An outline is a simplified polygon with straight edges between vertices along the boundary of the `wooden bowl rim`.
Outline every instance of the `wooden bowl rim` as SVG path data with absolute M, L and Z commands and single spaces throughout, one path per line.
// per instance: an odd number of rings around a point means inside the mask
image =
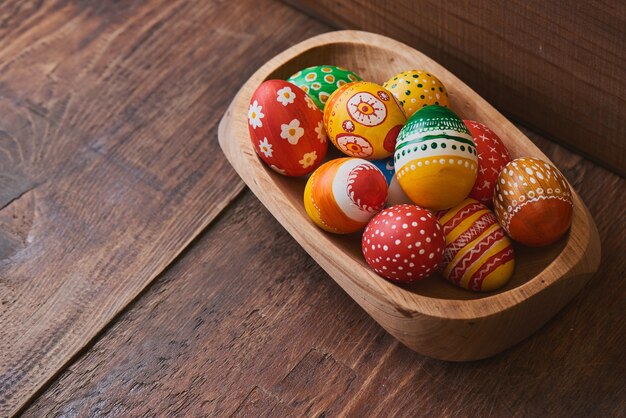
M 574 211 L 571 229 L 566 238 L 567 242 L 555 259 L 539 274 L 518 286 L 504 291 L 486 295 L 476 299 L 448 299 L 428 296 L 415 293 L 389 282 L 376 274 L 368 268 L 355 263 L 355 275 L 351 276 L 352 283 L 360 287 L 385 305 L 391 304 L 405 316 L 424 316 L 449 319 L 471 320 L 496 315 L 517 305 L 541 292 L 563 278 L 597 271 L 600 258 L 599 236 L 593 219 L 576 191 L 572 188 Z M 220 123 L 219 136 L 220 145 L 228 159 L 233 162 L 229 149 L 234 146 L 229 138 L 235 138 L 241 146 L 233 149 L 243 154 L 248 164 L 262 167 L 255 172 L 259 179 L 246 179 L 233 163 L 235 168 L 255 194 L 261 199 L 255 188 L 262 183 L 273 184 L 280 190 L 275 180 L 281 176 L 268 169 L 257 157 L 249 143 L 249 133 L 231 122 L 234 118 L 246 116 L 247 112 L 235 112 L 234 109 L 247 109 L 250 98 L 255 89 L 276 70 L 289 61 L 311 49 L 337 44 L 356 45 L 387 49 L 397 54 L 413 55 L 432 62 L 432 72 L 439 75 L 445 73 L 447 79 L 451 79 L 456 88 L 464 90 L 476 100 L 476 105 L 487 107 L 516 136 L 522 138 L 529 149 L 529 155 L 551 162 L 526 136 L 479 95 L 449 71 L 422 53 L 396 40 L 381 35 L 362 31 L 344 30 L 320 34 L 294 45 L 271 59 L 258 69 L 243 85 L 230 105 Z M 291 231 L 273 210 L 269 210 L 304 248 L 306 243 L 300 241 L 307 234 L 317 236 L 320 241 L 316 246 L 336 245 L 332 242 L 332 235 L 319 229 L 310 221 L 298 226 L 304 230 L 301 234 Z M 584 250 L 580 258 L 573 260 L 568 251 L 574 244 L 575 237 L 579 237 Z M 298 212 L 285 199 L 285 204 L 292 207 L 278 208 L 290 212 Z M 363 272 L 363 280 L 356 279 Z M 305 248 L 315 260 L 315 255 Z M 327 257 L 329 261 L 335 257 Z M 343 287 L 342 283 L 333 277 Z

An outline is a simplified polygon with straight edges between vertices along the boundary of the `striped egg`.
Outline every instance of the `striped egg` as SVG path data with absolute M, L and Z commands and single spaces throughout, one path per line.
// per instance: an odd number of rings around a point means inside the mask
M 494 198 L 494 209 L 499 221 L 512 239 L 528 246 L 541 246 L 550 244 L 556 241 L 567 232 L 571 224 L 573 213 L 572 193 L 566 179 L 553 165 L 539 159 L 527 157 L 515 159 L 507 164 L 500 173 L 497 182 Z
M 449 109 L 439 106 L 427 106 L 415 113 L 409 120 L 399 134 L 394 156 L 395 162 L 396 176 L 400 185 L 408 197 L 417 205 L 433 210 L 441 210 L 451 208 L 465 199 L 471 191 L 477 176 L 478 159 L 476 148 L 469 131 L 460 118 Z
M 356 158 L 339 158 L 328 162 L 319 167 L 309 178 L 306 185 L 304 195 L 304 204 L 306 212 L 316 225 L 329 232 L 343 234 L 355 232 L 363 228 L 374 215 L 383 209 L 387 195 L 387 182 L 382 172 L 373 164 L 365 160 Z
M 513 274 L 515 261 L 512 243 L 498 223 L 495 214 L 484 205 L 473 199 L 468 198 L 458 205 L 448 210 L 438 212 L 437 217 L 442 227 L 446 243 L 441 267 L 443 276 L 454 284 L 462 288 L 475 291 L 492 291 L 505 285 Z

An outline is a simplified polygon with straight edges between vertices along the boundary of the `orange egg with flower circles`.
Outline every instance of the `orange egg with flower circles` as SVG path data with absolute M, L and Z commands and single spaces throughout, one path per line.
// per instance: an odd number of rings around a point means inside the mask
M 396 140 L 399 133 L 407 120 L 401 106 L 390 92 L 381 86 L 370 82 L 358 81 L 343 85 L 330 96 L 324 110 L 324 124 L 330 139 L 337 148 L 348 156 L 367 159 L 380 159 L 388 157 L 394 152 Z

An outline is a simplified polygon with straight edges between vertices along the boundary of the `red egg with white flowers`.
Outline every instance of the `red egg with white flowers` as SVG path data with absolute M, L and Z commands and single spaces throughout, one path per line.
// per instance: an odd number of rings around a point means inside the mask
M 252 96 L 248 112 L 248 124 L 251 142 L 258 156 L 275 171 L 288 176 L 301 176 L 309 173 L 316 169 L 324 159 L 328 146 L 326 134 L 323 124 L 323 114 L 307 94 L 295 85 L 283 80 L 267 80 L 259 86 Z
M 387 279 L 394 282 L 407 283 L 423 279 L 435 271 L 442 260 L 445 246 L 445 238 L 437 219 L 427 210 L 415 205 L 402 204 L 390 207 L 380 212 L 368 223 L 362 238 L 362 250 L 366 261 L 375 272 Z
M 472 198 L 489 207 L 493 207 L 493 197 L 498 176 L 503 167 L 511 160 L 509 152 L 498 136 L 489 128 L 482 123 L 470 120 L 463 121 L 469 130 L 475 143 L 479 161 L 478 168 L 477 178 L 469 195 Z

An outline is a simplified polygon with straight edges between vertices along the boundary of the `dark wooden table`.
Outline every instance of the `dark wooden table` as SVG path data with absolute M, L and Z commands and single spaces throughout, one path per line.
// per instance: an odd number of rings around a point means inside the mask
M 406 349 L 371 320 L 303 251 L 243 185 L 220 152 L 216 139 L 217 123 L 234 93 L 258 66 L 285 47 L 332 28 L 278 1 L 143 1 L 8 1 L 0 4 L 0 417 L 20 413 L 29 416 L 297 416 L 371 415 L 436 416 L 625 416 L 626 406 L 624 307 L 626 303 L 624 234 L 626 194 L 625 180 L 532 132 L 524 130 L 558 165 L 589 206 L 602 236 L 603 262 L 600 271 L 564 310 L 532 337 L 499 356 L 479 362 L 459 364 L 431 360 Z

